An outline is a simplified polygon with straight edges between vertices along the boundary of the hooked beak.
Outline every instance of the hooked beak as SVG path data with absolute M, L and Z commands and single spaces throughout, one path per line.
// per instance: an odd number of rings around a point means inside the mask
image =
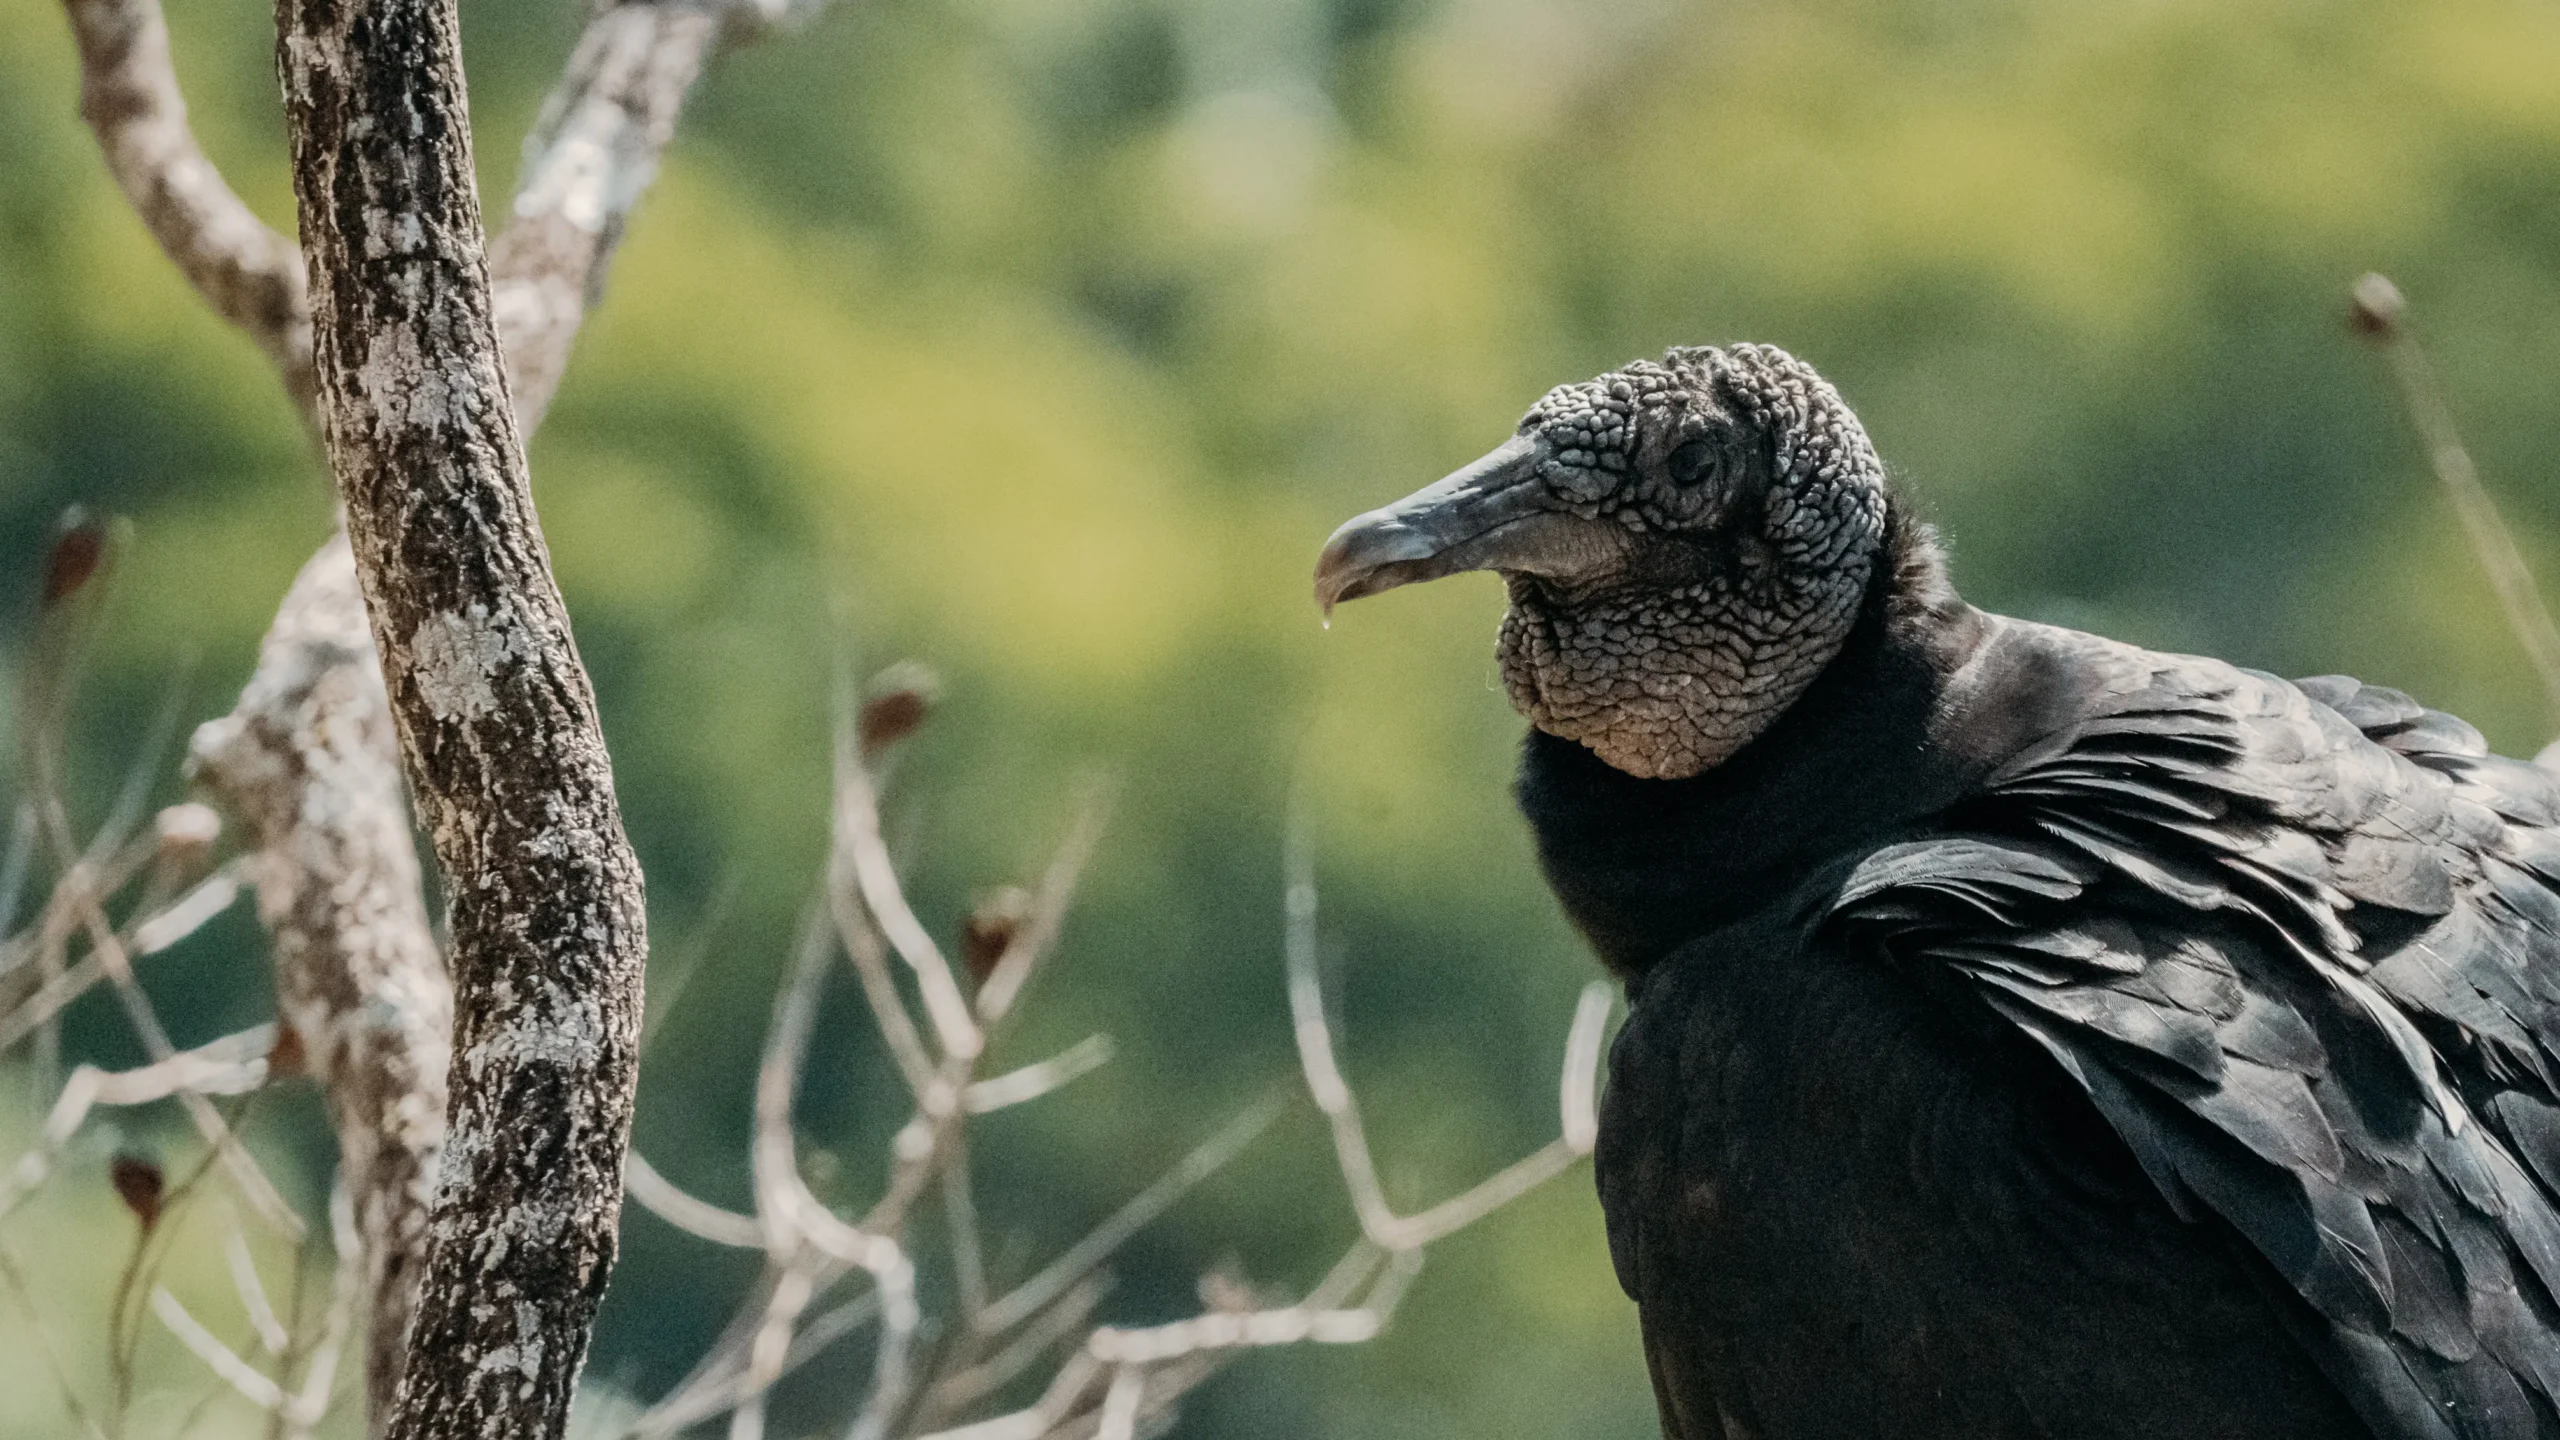
M 1476 569 L 1559 576 L 1582 568 L 1607 554 L 1605 528 L 1551 507 L 1537 473 L 1540 452 L 1531 439 L 1515 437 L 1484 457 L 1394 504 L 1356 516 L 1336 530 L 1319 555 L 1314 577 L 1315 599 L 1327 615 L 1336 604 L 1410 584 Z

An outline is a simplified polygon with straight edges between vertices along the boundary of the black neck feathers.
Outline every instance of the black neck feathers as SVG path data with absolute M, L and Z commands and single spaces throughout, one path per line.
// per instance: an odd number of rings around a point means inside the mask
M 1722 764 L 1692 778 L 1645 780 L 1612 768 L 1579 743 L 1531 730 L 1515 793 L 1536 834 L 1544 869 L 1568 912 L 1610 968 L 1631 981 L 1683 940 L 1762 909 L 1847 847 L 1880 838 L 1942 808 L 1964 792 L 1982 766 L 1937 742 L 1950 682 L 1984 641 L 1988 619 L 1954 595 L 1932 535 L 1895 504 L 1889 517 L 1888 564 L 1877 567 L 1848 642 L 1799 699 L 1761 734 Z

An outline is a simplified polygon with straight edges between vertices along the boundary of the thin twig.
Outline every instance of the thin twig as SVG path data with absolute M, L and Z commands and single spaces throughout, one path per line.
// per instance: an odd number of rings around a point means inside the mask
M 180 1077 L 171 1093 L 214 1149 L 253 1209 L 288 1238 L 299 1239 L 305 1230 L 301 1221 L 204 1094 L 183 1078 L 192 1072 L 183 1066 L 169 1073 Z M 103 959 L 111 982 L 131 1024 L 156 1064 L 165 1064 L 182 1058 L 132 971 L 124 945 L 93 896 L 84 896 L 82 909 L 94 951 Z
M 892 975 L 886 943 L 862 906 L 849 855 L 840 850 L 830 860 L 827 891 L 831 916 L 843 947 L 890 1054 L 911 1093 L 919 1095 L 932 1083 L 935 1068 Z
M 1095 1034 L 1051 1058 L 970 1084 L 962 1093 L 962 1107 L 972 1115 L 985 1114 L 1038 1099 L 1108 1062 L 1115 1049 L 1110 1036 Z
M 916 1111 L 894 1142 L 891 1175 L 884 1194 L 862 1218 L 861 1232 L 882 1236 L 902 1233 L 911 1207 L 931 1184 L 954 1149 L 968 1113 L 962 1099 L 973 1080 L 980 1051 L 948 1052 L 931 1078 L 918 1092 Z M 995 1003 L 980 1012 L 988 1030 L 1001 1023 L 1030 971 L 1054 943 L 1100 821 L 1099 806 L 1088 806 L 1045 874 L 1029 920 L 1014 936 L 995 966 L 981 1002 L 1001 989 Z M 876 810 L 866 808 L 867 786 L 846 802 L 872 817 L 867 828 L 857 824 L 856 839 L 864 827 L 877 840 Z M 886 849 L 878 850 L 880 861 L 886 864 Z M 983 1040 L 985 1030 L 971 1031 Z
M 814 1283 L 807 1271 L 793 1267 L 778 1274 L 767 1304 L 765 1317 L 749 1347 L 747 1372 L 740 1396 L 731 1416 L 730 1440 L 762 1440 L 766 1394 L 782 1372 L 796 1322 L 813 1295 Z
M 1140 1402 L 1143 1397 L 1146 1375 L 1143 1366 L 1138 1364 L 1123 1364 L 1115 1372 L 1105 1395 L 1095 1440 L 1133 1440 Z
M 120 937 L 131 957 L 138 960 L 171 947 L 229 907 L 238 897 L 239 884 L 226 866 L 166 906 L 127 927 Z M 107 953 L 94 950 L 77 962 L 60 968 L 0 1021 L 0 1051 L 5 1051 L 44 1026 L 109 973 Z
M 203 1327 L 165 1287 L 153 1286 L 150 1295 L 150 1306 L 165 1328 L 242 1397 L 262 1409 L 275 1410 L 284 1406 L 284 1396 L 274 1380 L 254 1367 Z
M 1017 1002 L 1037 965 L 1052 949 L 1070 903 L 1106 825 L 1110 807 L 1107 793 L 1098 789 L 1078 809 L 1076 819 L 1045 872 L 1033 902 L 1030 920 L 1020 928 L 992 967 L 978 993 L 976 1007 L 980 1021 L 991 1029 L 1003 1021 Z
M 257 1271 L 243 1232 L 235 1221 L 226 1231 L 225 1254 L 236 1294 L 262 1346 L 270 1356 L 283 1355 L 290 1346 L 290 1335 L 277 1315 Z
M 1295 1037 L 1310 1094 L 1330 1122 L 1338 1163 L 1366 1238 L 1392 1252 L 1412 1251 L 1474 1223 L 1557 1175 L 1592 1148 L 1597 1130 L 1593 1109 L 1600 1039 L 1614 1001 L 1605 983 L 1595 982 L 1582 991 L 1569 1035 L 1561 1084 L 1561 1137 L 1464 1192 L 1413 1217 L 1398 1217 L 1385 1198 L 1361 1120 L 1357 1099 L 1337 1063 L 1317 966 L 1317 895 L 1304 824 L 1293 822 L 1288 845 L 1285 948 Z
M 27 1319 L 49 1373 L 56 1383 L 65 1411 L 95 1440 L 105 1440 L 105 1433 L 82 1400 L 44 1319 L 36 1306 L 32 1288 L 22 1267 L 4 1241 L 0 1241 L 0 1283 L 5 1283 Z
M 755 1095 L 755 1125 L 751 1168 L 758 1218 L 768 1252 L 787 1260 L 801 1250 L 810 1223 L 825 1211 L 799 1174 L 792 1113 L 815 1014 L 818 988 L 827 956 L 826 933 L 814 923 L 805 923 L 790 970 L 777 996 L 758 1073 Z
M 1192 1189 L 1226 1165 L 1269 1126 L 1286 1107 L 1283 1098 L 1275 1094 L 1254 1103 L 1037 1274 L 986 1306 L 974 1326 L 982 1335 L 1000 1335 L 1035 1315 L 1070 1287 L 1082 1281 L 1132 1237 Z
M 1357 1102 L 1336 1060 L 1326 1018 L 1317 957 L 1317 892 L 1313 877 L 1311 849 L 1303 825 L 1293 824 L 1287 847 L 1284 946 L 1294 1037 L 1309 1093 L 1330 1124 L 1339 1168 L 1365 1235 L 1384 1246 L 1399 1222 L 1385 1197 L 1365 1135 Z
M 983 1048 L 984 1039 L 948 961 L 909 906 L 882 837 L 874 782 L 856 753 L 852 764 L 840 764 L 837 778 L 836 843 L 848 861 L 860 895 L 891 946 L 914 974 L 944 1056 L 957 1059 L 974 1058 Z
M 635 1148 L 626 1157 L 625 1192 L 651 1213 L 678 1230 L 715 1243 L 738 1248 L 764 1249 L 767 1238 L 758 1220 L 703 1201 L 666 1180 Z
M 1106 1288 L 1100 1277 L 1090 1275 L 1069 1288 L 1026 1323 L 1001 1348 L 967 1368 L 959 1369 L 937 1381 L 925 1407 L 936 1416 L 958 1412 L 1006 1386 L 1042 1357 L 1085 1329 Z
M 907 1355 L 920 1318 L 915 1299 L 913 1266 L 891 1230 L 853 1225 L 834 1216 L 811 1194 L 798 1170 L 791 1115 L 828 952 L 828 934 L 815 916 L 806 925 L 787 980 L 778 995 L 756 1091 L 756 1124 L 752 1163 L 759 1219 L 768 1252 L 784 1267 L 758 1341 L 772 1334 L 779 1314 L 783 1329 L 807 1297 L 803 1249 L 869 1273 L 881 1299 L 883 1340 L 878 1352 L 873 1395 L 853 1433 L 862 1440 L 872 1440 L 905 1396 Z
M 627 1435 L 662 1437 L 722 1412 L 738 1398 L 730 1386 L 744 1372 L 746 1348 L 761 1325 L 766 1303 L 779 1270 L 770 1264 L 760 1272 L 755 1286 L 734 1310 L 724 1330 L 684 1378 L 625 1427 Z
M 957 1298 L 959 1322 L 966 1330 L 989 1301 L 983 1249 L 965 1131 L 953 1137 L 941 1174 L 945 1226 Z
M 882 1339 L 875 1356 L 873 1391 L 847 1433 L 848 1440 L 882 1440 L 909 1400 L 912 1382 L 909 1359 L 921 1317 L 914 1294 L 914 1272 L 903 1251 L 874 1236 L 875 1245 L 866 1249 L 865 1269 L 869 1270 L 882 1301 Z
M 1098 1359 L 1126 1367 L 1159 1363 L 1199 1351 L 1266 1347 L 1301 1343 L 1354 1344 L 1373 1339 L 1383 1328 L 1423 1261 L 1419 1247 L 1394 1255 L 1361 1305 L 1346 1309 L 1301 1305 L 1243 1314 L 1213 1313 L 1165 1325 L 1132 1330 L 1106 1329 L 1097 1331 L 1089 1345 Z
M 155 1102 L 179 1093 L 203 1095 L 241 1093 L 265 1083 L 267 1048 L 272 1045 L 273 1026 L 261 1025 L 135 1070 L 114 1073 L 83 1065 L 72 1073 L 57 1098 L 37 1144 L 21 1155 L 6 1177 L 0 1179 L 0 1218 L 5 1218 L 50 1176 L 52 1162 L 96 1105 L 130 1106 Z
M 356 1311 L 366 1289 L 367 1269 L 361 1262 L 367 1243 L 359 1228 L 354 1197 L 342 1174 L 330 1197 L 329 1217 L 338 1259 L 332 1278 L 330 1302 L 324 1313 L 322 1332 L 307 1361 L 301 1385 L 284 1412 L 287 1435 L 295 1440 L 308 1436 L 325 1417 L 333 1403 L 337 1370 L 343 1350 L 354 1332 Z
M 844 697 L 838 707 L 834 745 L 834 783 L 831 804 L 831 840 L 826 873 L 826 893 L 834 925 L 885 1043 L 911 1093 L 921 1098 L 938 1068 L 925 1046 L 891 970 L 888 943 L 867 908 L 853 842 L 862 822 L 855 811 L 874 805 L 874 784 L 869 780 L 848 679 L 843 683 Z M 868 827 L 876 839 L 878 823 L 875 809 Z
M 227 866 L 204 879 L 171 902 L 153 912 L 131 928 L 130 950 L 136 958 L 145 958 L 170 948 L 227 910 L 237 899 L 241 889 L 235 866 Z
M 316 391 L 304 267 L 293 243 L 269 228 L 230 190 L 192 137 L 170 59 L 167 29 L 156 0 L 65 0 L 81 59 L 81 113 L 96 133 L 112 174 L 153 236 L 215 312 L 245 330 L 275 362 L 297 407 L 309 414 Z
M 149 865 L 157 846 L 149 841 L 135 841 L 115 852 L 64 869 L 29 928 L 0 944 L 0 975 L 7 975 L 36 959 L 38 950 L 50 946 L 59 954 L 72 936 L 83 928 L 80 907 L 84 893 L 107 899 L 116 895 Z
M 2427 452 L 2429 463 L 2460 519 L 2477 560 L 2497 593 L 2510 628 L 2543 685 L 2550 722 L 2560 728 L 2560 626 L 2543 600 L 2522 551 L 2480 479 L 2427 355 L 2406 323 L 2404 298 L 2390 280 L 2378 274 L 2367 274 L 2354 287 L 2359 328 L 2375 340 L 2387 356 L 2411 420 Z
M 691 984 L 713 952 L 739 888 L 738 877 L 732 875 L 720 881 L 690 940 L 672 954 L 663 948 L 651 961 L 640 1042 L 644 1056 Z
M 623 1435 L 648 1437 L 669 1435 L 717 1416 L 742 1400 L 747 1388 L 746 1376 L 732 1370 L 711 1374 L 682 1386 L 623 1428 Z M 788 1349 L 777 1378 L 790 1375 L 840 1339 L 877 1318 L 880 1304 L 877 1293 L 866 1292 L 819 1313 L 802 1327 Z
M 5 857 L 0 857 L 0 934 L 13 934 L 18 907 L 23 895 L 35 848 L 37 819 L 32 803 L 22 799 L 14 809 Z M 10 968 L 6 962 L 0 962 L 0 974 Z

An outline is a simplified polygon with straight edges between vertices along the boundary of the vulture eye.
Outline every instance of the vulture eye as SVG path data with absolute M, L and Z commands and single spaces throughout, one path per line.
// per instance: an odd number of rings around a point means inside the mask
M 1722 450 L 1710 439 L 1701 436 L 1683 443 L 1672 452 L 1667 461 L 1668 474 L 1674 486 L 1683 490 L 1693 489 L 1716 476 L 1722 467 Z

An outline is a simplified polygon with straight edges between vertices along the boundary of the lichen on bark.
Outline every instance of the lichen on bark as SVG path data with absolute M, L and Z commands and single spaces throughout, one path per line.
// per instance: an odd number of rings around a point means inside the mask
M 490 301 L 452 0 L 279 0 L 279 50 L 312 306 L 321 416 L 414 798 L 445 877 L 456 1014 L 448 1128 L 393 1436 L 555 1436 L 561 1433 L 595 1308 L 611 1265 L 634 1080 L 644 931 L 639 870 L 623 835 L 594 704 L 537 524 Z
M 369 1296 L 366 1355 L 368 1434 L 387 1427 L 414 1300 L 436 1158 L 444 1136 L 452 990 L 428 923 L 401 787 L 391 716 L 366 628 L 352 555 L 342 533 L 305 564 L 262 645 L 257 669 L 234 711 L 199 728 L 189 747 L 194 775 L 238 814 L 253 845 L 249 870 L 272 942 L 279 1015 L 294 1054 L 323 1087 L 364 1252 L 341 1263 L 362 1263 Z

